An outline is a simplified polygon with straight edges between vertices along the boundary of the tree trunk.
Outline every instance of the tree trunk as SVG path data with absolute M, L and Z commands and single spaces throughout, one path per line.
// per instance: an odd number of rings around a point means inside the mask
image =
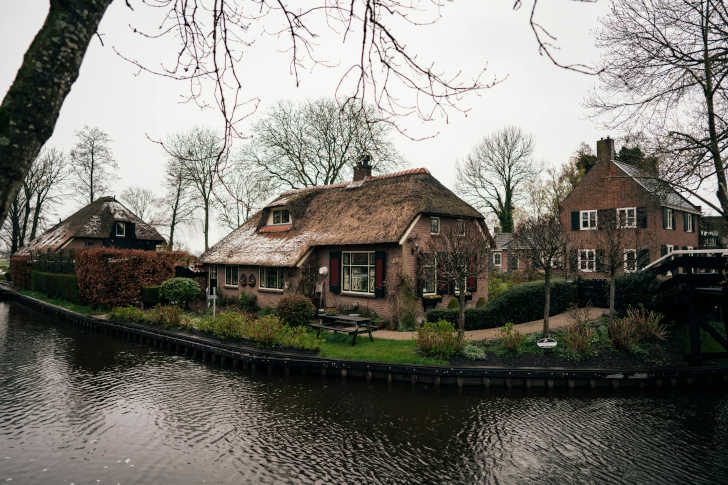
M 43 145 L 51 136 L 62 105 L 78 75 L 83 57 L 103 15 L 112 0 L 67 0 L 63 1 L 51 1 L 49 12 L 45 22 L 25 54 L 23 62 L 0 107 L 0 225 L 5 220 L 11 203 L 31 165 Z
M 614 319 L 615 315 L 615 296 L 616 292 L 615 273 L 612 271 L 610 274 L 609 302 L 609 320 L 610 324 Z
M 204 251 L 206 252 L 208 249 L 208 242 L 209 220 L 209 200 L 205 201 L 204 209 L 205 213 L 204 224 Z
M 550 301 L 551 268 L 546 266 L 544 273 L 545 300 L 544 305 L 543 333 L 544 338 L 548 336 L 549 330 Z
M 93 147 L 91 153 L 90 176 L 90 181 L 89 185 L 90 191 L 90 204 L 93 203 L 94 199 L 94 175 L 95 163 L 93 151 Z
M 458 327 L 458 338 L 461 345 L 464 341 L 465 321 L 465 286 L 462 286 L 460 290 L 458 298 L 459 302 Z M 466 278 L 464 282 L 468 282 Z

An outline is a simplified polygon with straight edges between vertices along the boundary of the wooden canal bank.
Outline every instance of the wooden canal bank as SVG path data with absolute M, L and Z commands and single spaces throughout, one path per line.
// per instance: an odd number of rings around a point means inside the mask
M 728 387 L 728 366 L 701 366 L 651 369 L 591 369 L 471 367 L 454 367 L 370 362 L 320 358 L 313 354 L 268 350 L 249 345 L 233 345 L 217 339 L 179 331 L 126 322 L 107 320 L 84 315 L 20 294 L 0 284 L 0 300 L 13 300 L 40 312 L 49 314 L 70 325 L 135 342 L 143 343 L 162 350 L 219 366 L 248 372 L 286 375 L 295 374 L 314 375 L 340 379 L 382 380 L 388 382 L 405 382 L 437 388 L 442 385 L 462 386 L 480 386 L 486 388 L 564 389 L 585 388 L 599 389 L 646 388 L 662 388 L 692 386 L 707 386 L 723 389 Z

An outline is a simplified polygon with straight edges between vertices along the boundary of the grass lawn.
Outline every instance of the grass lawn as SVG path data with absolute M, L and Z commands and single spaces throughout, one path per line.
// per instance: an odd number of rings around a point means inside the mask
M 18 290 L 21 294 L 59 306 L 84 315 L 96 315 L 108 312 L 106 310 L 96 307 L 72 303 L 65 300 L 48 297 L 47 295 L 39 292 L 28 290 Z
M 448 365 L 447 361 L 434 358 L 429 358 L 418 354 L 414 341 L 400 341 L 377 338 L 375 333 L 373 342 L 366 336 L 359 335 L 355 346 L 351 346 L 351 336 L 339 334 L 322 333 L 323 342 L 320 352 L 320 357 L 342 359 L 413 364 L 438 365 Z

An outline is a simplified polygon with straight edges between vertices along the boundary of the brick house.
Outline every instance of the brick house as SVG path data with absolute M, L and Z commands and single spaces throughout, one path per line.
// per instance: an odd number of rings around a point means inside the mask
M 565 228 L 569 251 L 569 271 L 583 277 L 601 276 L 604 269 L 603 232 L 599 227 L 600 215 L 604 221 L 614 215 L 627 232 L 624 236 L 624 272 L 632 272 L 676 249 L 697 249 L 699 245 L 699 229 L 701 209 L 676 192 L 637 167 L 615 161 L 614 140 L 607 138 L 597 141 L 597 162 L 585 175 L 560 205 L 561 224 Z
M 202 255 L 200 260 L 208 269 L 208 291 L 214 286 L 222 296 L 238 298 L 241 293 L 255 294 L 259 306 L 275 307 L 285 293 L 314 294 L 321 306 L 355 308 L 389 319 L 395 314 L 394 289 L 406 278 L 416 291 L 418 319 L 424 317 L 425 309 L 445 306 L 454 293 L 440 284 L 436 267 L 421 253 L 427 242 L 455 224 L 475 224 L 491 246 L 492 239 L 481 215 L 439 182 L 424 168 L 371 177 L 371 167 L 365 160 L 355 167 L 354 181 L 285 192 Z M 482 296 L 487 298 L 487 274 L 482 279 L 467 281 L 469 297 L 473 302 Z
M 527 258 L 514 247 L 513 233 L 500 233 L 496 232 L 494 235 L 495 247 L 492 252 L 491 269 L 497 273 L 505 273 L 524 272 L 529 269 L 529 262 Z
M 125 249 L 153 250 L 165 241 L 155 228 L 143 221 L 112 196 L 100 198 L 71 215 L 28 243 L 15 254 L 20 255 L 27 255 L 31 253 L 44 252 L 74 251 L 91 247 L 111 247 Z

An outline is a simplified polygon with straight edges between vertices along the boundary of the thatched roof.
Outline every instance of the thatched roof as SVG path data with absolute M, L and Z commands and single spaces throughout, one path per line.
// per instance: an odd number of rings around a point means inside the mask
M 66 243 L 75 238 L 82 238 L 105 239 L 111 237 L 115 222 L 129 222 L 135 224 L 135 238 L 139 240 L 157 241 L 162 244 L 165 240 L 156 229 L 143 221 L 113 197 L 102 197 L 73 214 L 27 244 L 17 254 L 25 254 L 31 252 L 45 252 L 56 251 L 63 248 Z
M 205 263 L 233 264 L 293 267 L 313 246 L 397 243 L 418 214 L 483 219 L 481 214 L 440 183 L 424 168 L 366 178 L 363 183 L 353 182 L 308 188 L 284 193 L 202 255 L 201 261 Z M 292 225 L 281 230 L 261 232 L 272 208 L 283 205 L 290 210 Z

